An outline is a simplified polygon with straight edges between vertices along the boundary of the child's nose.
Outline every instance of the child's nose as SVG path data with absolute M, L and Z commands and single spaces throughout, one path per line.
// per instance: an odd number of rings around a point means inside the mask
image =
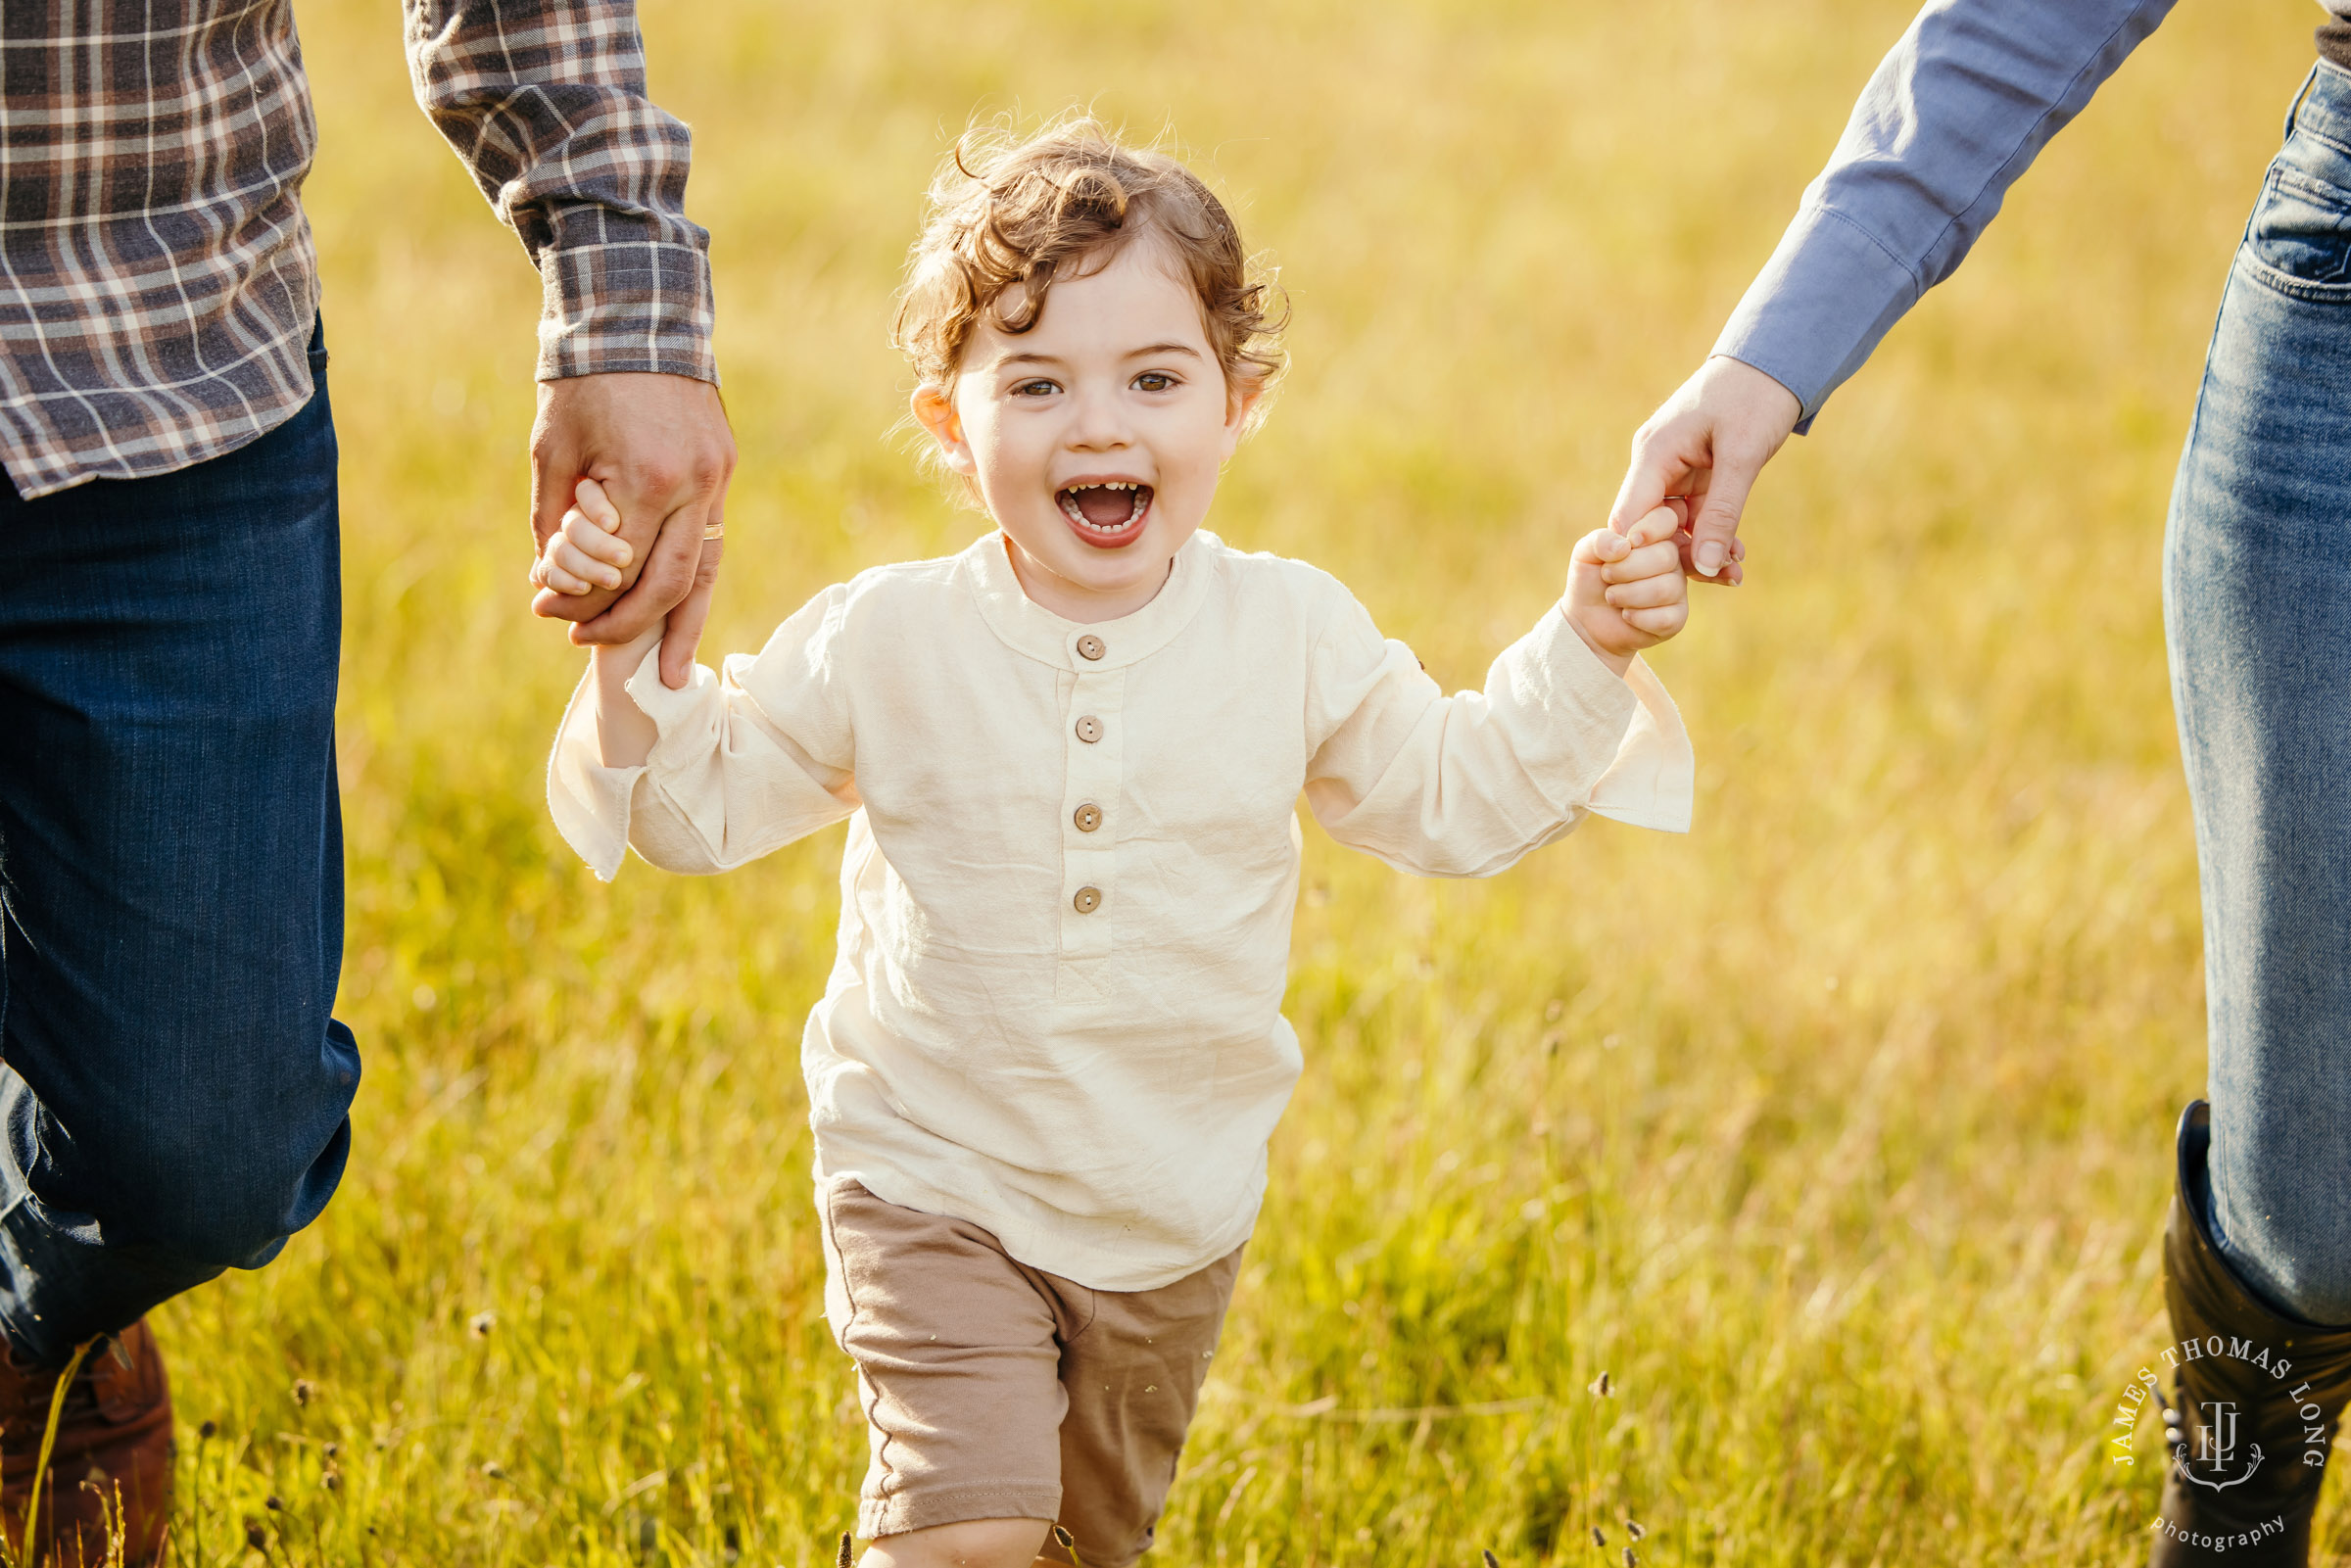
M 1089 450 L 1128 445 L 1128 432 L 1124 413 L 1115 398 L 1091 397 L 1081 401 L 1072 430 L 1072 445 Z

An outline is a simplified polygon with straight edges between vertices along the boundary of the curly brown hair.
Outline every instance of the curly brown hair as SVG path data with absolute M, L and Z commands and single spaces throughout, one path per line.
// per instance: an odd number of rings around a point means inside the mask
M 1228 383 L 1269 384 L 1283 366 L 1277 341 L 1287 316 L 1270 273 L 1248 257 L 1226 209 L 1200 178 L 1166 152 L 1128 147 L 1092 117 L 1068 117 L 1022 140 L 1005 121 L 966 132 L 931 185 L 925 228 L 911 253 L 891 336 L 926 385 L 943 387 L 951 379 L 972 334 L 984 318 L 1016 336 L 1036 325 L 1055 280 L 1084 276 L 1140 234 L 1160 244 L 1197 293 L 1207 335 Z

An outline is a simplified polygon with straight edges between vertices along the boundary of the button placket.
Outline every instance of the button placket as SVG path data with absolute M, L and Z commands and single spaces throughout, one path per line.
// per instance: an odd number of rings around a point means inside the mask
M 1067 958 L 1110 953 L 1117 896 L 1115 831 L 1111 808 L 1119 797 L 1124 758 L 1123 711 L 1124 672 L 1093 669 L 1079 650 L 1065 720 L 1065 787 L 1061 818 L 1064 875 L 1061 909 L 1061 950 Z

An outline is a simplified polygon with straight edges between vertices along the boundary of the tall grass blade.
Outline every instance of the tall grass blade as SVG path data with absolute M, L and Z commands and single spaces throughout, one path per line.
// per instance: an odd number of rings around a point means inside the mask
M 59 1376 L 55 1385 L 26 1507 L 23 1539 L 22 1559 L 27 1568 L 38 1568 L 35 1542 L 42 1485 L 47 1475 L 62 1415 L 62 1407 L 72 1383 L 84 1359 L 100 1341 L 101 1335 L 79 1345 Z

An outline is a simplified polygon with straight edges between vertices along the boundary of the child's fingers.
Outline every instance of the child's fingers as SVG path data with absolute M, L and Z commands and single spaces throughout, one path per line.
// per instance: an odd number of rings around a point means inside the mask
M 600 485 L 592 478 L 582 478 L 575 488 L 575 499 L 581 511 L 606 534 L 618 531 L 621 520 L 619 513 Z
M 1637 548 L 1670 539 L 1681 529 L 1682 520 L 1671 505 L 1659 505 L 1639 519 L 1623 537 L 1627 543 Z
M 571 565 L 577 552 L 566 553 L 561 533 L 552 535 L 541 554 L 534 559 L 529 578 L 536 585 L 563 595 L 577 596 L 594 592 L 600 585 L 590 581 Z
M 1626 557 L 1631 548 L 1626 540 L 1607 529 L 1604 528 L 1585 535 L 1576 545 L 1571 558 L 1576 564 L 1606 567 Z
M 621 584 L 620 570 L 587 555 L 565 536 L 557 535 L 550 542 L 546 556 L 552 570 L 558 569 L 583 582 L 606 589 L 618 588 Z
M 1619 612 L 1623 620 L 1636 631 L 1661 641 L 1679 633 L 1687 622 L 1689 608 L 1685 598 L 1668 605 L 1623 610 Z
M 577 596 L 592 592 L 593 585 L 583 581 L 556 565 L 547 556 L 543 555 L 534 561 L 530 576 L 533 584 L 560 594 Z
M 1645 578 L 1635 582 L 1612 585 L 1604 590 L 1604 601 L 1616 609 L 1654 608 L 1683 600 L 1688 591 L 1677 568 L 1673 573 Z
M 1602 580 L 1607 583 L 1629 582 L 1681 571 L 1681 551 L 1673 540 L 1667 539 L 1630 551 L 1624 558 L 1603 566 L 1600 573 Z
M 608 532 L 576 508 L 565 512 L 560 529 L 561 537 L 588 557 L 617 567 L 625 567 L 634 555 L 631 546 L 615 534 Z

